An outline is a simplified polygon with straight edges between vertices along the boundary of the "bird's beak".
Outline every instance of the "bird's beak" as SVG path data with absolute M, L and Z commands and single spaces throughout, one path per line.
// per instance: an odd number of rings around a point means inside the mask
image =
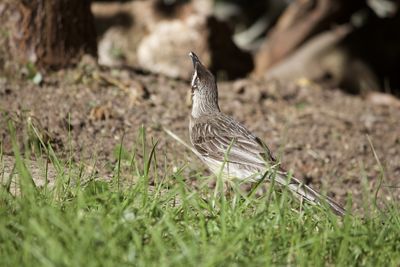
M 190 52 L 189 55 L 191 57 L 193 64 L 194 69 L 197 70 L 197 66 L 200 65 L 201 65 L 201 63 L 199 59 L 195 53 L 194 52 Z

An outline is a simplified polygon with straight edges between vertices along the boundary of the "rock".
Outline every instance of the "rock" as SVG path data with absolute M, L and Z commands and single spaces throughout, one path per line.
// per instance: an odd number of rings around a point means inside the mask
M 400 100 L 395 97 L 392 95 L 384 93 L 376 92 L 369 92 L 366 97 L 366 100 L 370 103 L 374 105 L 387 106 L 391 106 L 395 107 L 400 108 Z
M 98 63 L 105 66 L 119 66 L 125 63 L 126 59 L 123 51 L 127 51 L 129 48 L 129 44 L 128 39 L 124 37 L 127 33 L 126 29 L 115 27 L 107 31 L 101 39 L 98 44 Z
M 96 2 L 92 4 L 92 11 L 95 17 L 97 33 L 99 38 L 98 45 L 98 49 L 99 63 L 108 66 L 116 66 L 124 64 L 137 65 L 137 61 L 136 52 L 138 44 L 142 38 L 148 34 L 160 20 L 153 11 L 154 1 L 131 1 L 126 3 L 118 2 Z
M 187 55 L 189 51 L 193 51 L 198 54 L 204 64 L 214 72 L 222 72 L 228 78 L 234 78 L 246 75 L 253 67 L 253 63 L 250 54 L 242 51 L 236 46 L 232 40 L 232 35 L 227 25 L 219 21 L 214 16 L 206 16 L 194 14 L 183 20 L 177 20 L 160 22 L 151 34 L 144 38 L 139 45 L 137 54 L 139 63 L 143 68 L 156 73 L 160 73 L 175 78 L 190 79 L 192 72 L 192 64 Z
M 191 62 L 186 55 L 191 51 L 196 52 L 208 68 L 226 78 L 234 78 L 244 76 L 253 69 L 253 61 L 250 54 L 239 49 L 233 42 L 233 33 L 227 24 L 216 19 L 212 14 L 212 0 L 200 0 L 186 3 L 177 1 L 177 3 L 168 5 L 162 1 L 152 0 L 150 1 L 133 1 L 125 3 L 93 3 L 92 9 L 95 16 L 100 38 L 98 47 L 100 64 L 111 66 L 126 64 L 131 65 L 138 65 L 142 68 L 155 73 L 159 73 L 174 78 L 189 79 L 192 71 Z
M 193 16 L 187 21 L 176 20 L 169 22 L 160 22 L 159 24 L 149 36 L 145 37 L 139 45 L 137 53 L 139 65 L 144 68 L 150 71 L 163 74 L 175 78 L 189 78 L 192 71 L 191 64 L 192 64 L 187 55 L 190 50 L 196 51 L 208 67 L 210 63 L 210 57 L 206 57 L 206 44 L 201 35 L 202 27 L 205 23 L 200 16 Z

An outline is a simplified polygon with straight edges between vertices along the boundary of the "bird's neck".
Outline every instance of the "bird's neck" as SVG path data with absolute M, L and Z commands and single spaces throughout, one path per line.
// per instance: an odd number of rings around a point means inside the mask
M 196 118 L 200 117 L 204 115 L 208 115 L 217 113 L 221 112 L 218 103 L 218 94 L 217 90 L 213 90 L 205 93 L 200 92 L 196 92 L 193 94 L 192 105 L 192 114 L 191 112 L 192 117 Z

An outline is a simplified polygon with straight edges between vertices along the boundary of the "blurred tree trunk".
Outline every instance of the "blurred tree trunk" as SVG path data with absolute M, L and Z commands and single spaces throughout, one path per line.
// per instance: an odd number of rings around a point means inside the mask
M 83 54 L 87 53 L 96 57 L 97 52 L 96 35 L 93 16 L 90 9 L 90 0 L 19 0 L 17 3 L 17 9 L 20 15 L 20 19 L 16 22 L 13 41 L 16 55 L 22 62 L 33 61 L 38 67 L 49 68 L 60 68 L 75 64 L 79 61 Z

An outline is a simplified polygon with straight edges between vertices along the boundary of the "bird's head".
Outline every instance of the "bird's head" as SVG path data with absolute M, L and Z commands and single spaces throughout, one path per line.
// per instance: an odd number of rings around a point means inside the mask
M 201 62 L 195 53 L 191 52 L 189 54 L 192 60 L 194 70 L 191 82 L 192 93 L 206 93 L 206 91 L 212 90 L 216 89 L 216 85 L 215 80 L 213 75 Z
M 190 51 L 189 55 L 192 59 L 193 65 L 194 70 L 191 82 L 192 96 L 193 103 L 192 110 L 192 115 L 199 115 L 207 113 L 219 112 L 218 101 L 218 91 L 217 87 L 216 82 L 213 75 L 200 61 L 196 54 Z

